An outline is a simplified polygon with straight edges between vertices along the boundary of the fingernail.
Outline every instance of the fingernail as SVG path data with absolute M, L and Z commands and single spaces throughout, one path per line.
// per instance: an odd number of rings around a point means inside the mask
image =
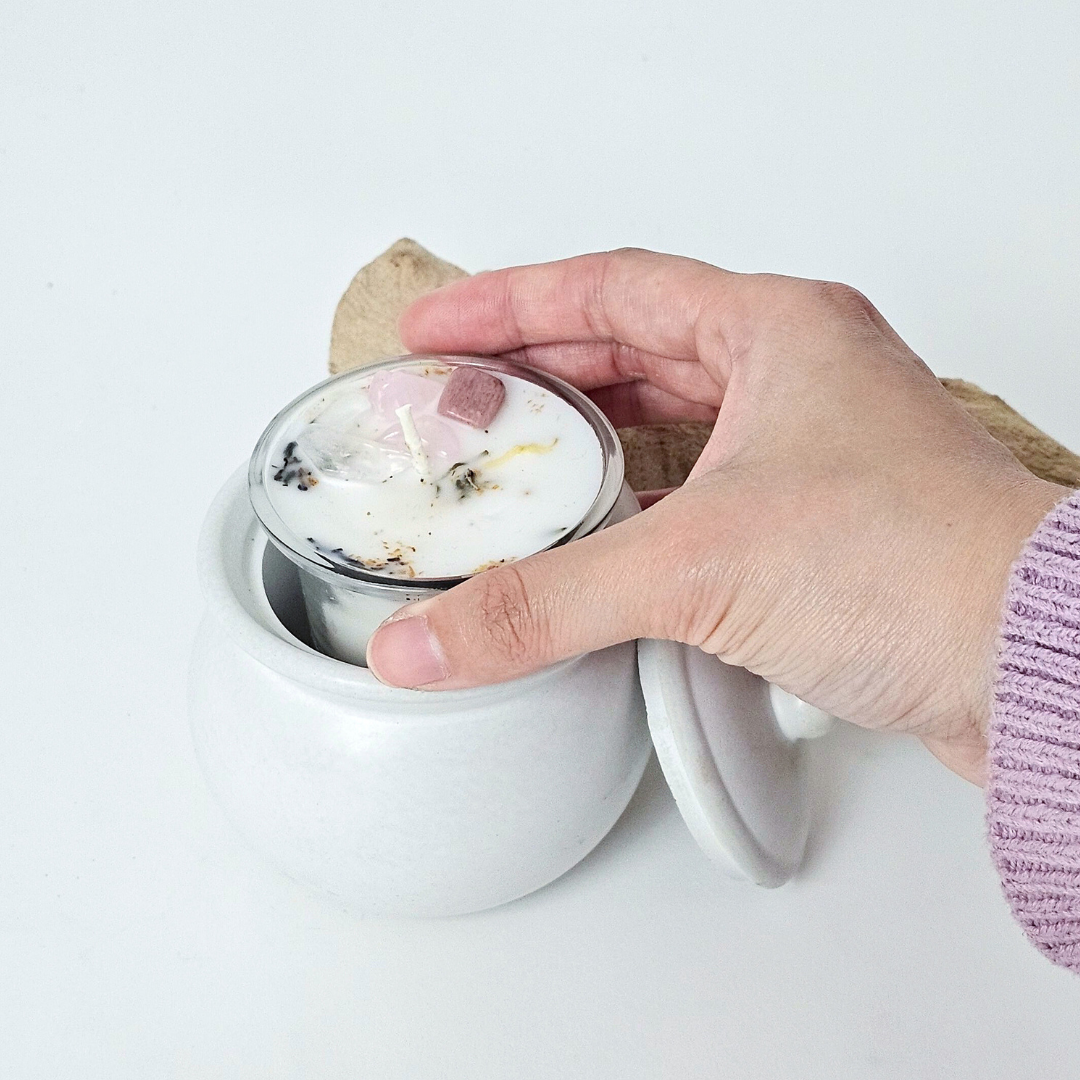
M 378 628 L 368 643 L 367 654 L 368 667 L 381 682 L 397 687 L 418 688 L 442 681 L 450 674 L 442 652 L 425 616 L 411 616 L 386 622 Z

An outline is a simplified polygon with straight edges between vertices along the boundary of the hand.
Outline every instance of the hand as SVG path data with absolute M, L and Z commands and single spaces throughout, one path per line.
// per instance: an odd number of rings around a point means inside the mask
M 483 573 L 441 596 L 406 608 L 376 632 L 368 647 L 368 664 L 384 683 L 437 690 L 501 681 L 576 654 L 639 637 L 668 638 L 699 646 L 854 724 L 916 733 L 951 768 L 972 780 L 981 780 L 998 625 L 1009 568 L 1020 546 L 1065 490 L 1035 478 L 964 412 L 865 298 L 847 286 L 764 275 L 736 275 L 696 261 L 630 250 L 486 273 L 448 286 L 417 301 L 402 318 L 401 337 L 413 351 L 501 354 L 559 375 L 589 393 L 617 425 L 680 420 L 716 420 L 710 440 L 686 484 L 630 520 L 564 547 Z

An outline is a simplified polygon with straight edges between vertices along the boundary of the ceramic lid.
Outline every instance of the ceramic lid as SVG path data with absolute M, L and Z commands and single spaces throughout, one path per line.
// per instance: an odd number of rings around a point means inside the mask
M 639 644 L 639 667 L 651 734 L 662 770 L 691 833 L 709 858 L 729 874 L 768 887 L 780 886 L 796 872 L 801 860 L 809 826 L 809 808 L 799 740 L 825 733 L 831 722 L 827 715 L 745 670 L 725 664 L 697 648 L 670 641 L 642 640 Z

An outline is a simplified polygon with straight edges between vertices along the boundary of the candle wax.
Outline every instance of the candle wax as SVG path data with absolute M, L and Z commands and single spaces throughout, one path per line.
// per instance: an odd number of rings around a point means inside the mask
M 506 394 L 502 407 L 485 430 L 437 414 L 438 399 L 452 369 L 419 361 L 411 366 L 376 372 L 369 379 L 326 388 L 284 425 L 269 452 L 265 491 L 278 514 L 299 540 L 332 562 L 362 568 L 382 576 L 404 579 L 466 576 L 546 549 L 581 523 L 596 497 L 603 478 L 603 452 L 592 426 L 570 403 L 532 382 L 499 372 Z M 420 436 L 423 454 L 416 454 L 415 436 Z

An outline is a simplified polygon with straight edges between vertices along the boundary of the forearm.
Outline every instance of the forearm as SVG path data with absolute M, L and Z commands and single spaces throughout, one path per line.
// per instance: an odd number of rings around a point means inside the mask
M 1014 914 L 1033 943 L 1054 961 L 1080 974 L 1080 493 L 1059 502 L 1027 543 L 1012 570 L 1005 607 L 991 721 L 989 726 L 988 823 L 993 856 Z

